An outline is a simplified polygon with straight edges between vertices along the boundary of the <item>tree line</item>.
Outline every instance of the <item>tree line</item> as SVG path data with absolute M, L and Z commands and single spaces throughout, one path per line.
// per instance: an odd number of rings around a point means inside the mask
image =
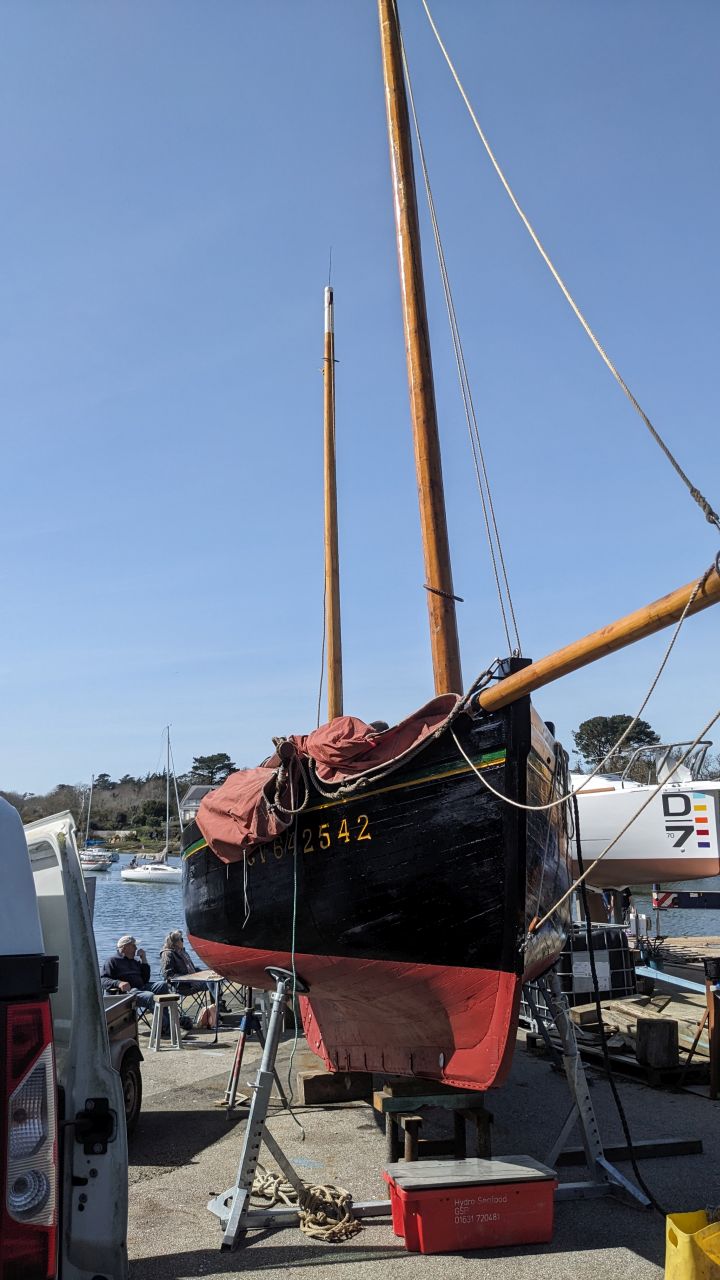
M 626 714 L 616 714 L 611 716 L 596 716 L 581 723 L 578 729 L 572 732 L 576 750 L 577 766 L 581 771 L 590 771 L 602 763 L 602 771 L 608 773 L 627 773 L 628 777 L 639 782 L 650 782 L 655 780 L 647 768 L 652 753 L 649 749 L 660 744 L 660 737 L 646 720 L 638 718 L 633 725 L 633 717 Z M 699 774 L 703 780 L 720 778 L 720 753 L 713 754 L 707 750 Z M 672 749 L 669 759 L 672 764 L 683 757 L 684 750 L 679 746 Z
M 132 830 L 142 839 L 159 838 L 164 830 L 166 811 L 166 775 L 162 772 L 153 772 L 137 777 L 127 773 L 116 781 L 106 772 L 94 776 L 90 798 L 90 784 L 60 783 L 45 794 L 23 793 L 0 791 L 1 795 L 18 810 L 25 824 L 67 810 L 71 812 L 79 829 L 84 833 L 90 809 L 89 832 Z M 176 781 L 180 799 L 191 784 L 218 786 L 238 767 L 227 753 L 221 752 L 194 758 L 190 770 L 177 776 Z M 174 786 L 171 778 L 171 823 L 175 829 L 178 823 Z

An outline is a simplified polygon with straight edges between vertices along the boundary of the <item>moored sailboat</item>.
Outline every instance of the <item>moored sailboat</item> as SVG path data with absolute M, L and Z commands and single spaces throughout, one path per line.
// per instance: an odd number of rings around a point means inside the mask
M 113 860 L 111 854 L 105 849 L 98 849 L 95 845 L 89 846 L 90 826 L 93 794 L 95 778 L 92 774 L 88 795 L 88 807 L 86 819 L 83 846 L 79 851 L 79 860 L 83 871 L 95 873 L 110 872 Z
M 144 860 L 134 857 L 128 866 L 122 869 L 120 874 L 123 880 L 138 883 L 165 884 L 180 885 L 182 878 L 181 868 L 169 866 L 168 860 L 170 840 L 170 790 L 171 766 L 170 726 L 168 725 L 166 731 L 166 805 L 165 844 L 163 850 L 153 858 Z M 178 804 L 178 818 L 182 835 L 182 821 L 180 817 Z

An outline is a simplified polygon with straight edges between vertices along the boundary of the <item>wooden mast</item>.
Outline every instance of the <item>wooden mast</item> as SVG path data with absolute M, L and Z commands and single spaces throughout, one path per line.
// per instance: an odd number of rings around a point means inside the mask
M 478 701 L 483 710 L 492 711 L 500 708 L 567 674 L 677 622 L 696 588 L 697 582 L 693 581 L 644 607 L 529 665 L 479 694 Z M 720 575 L 714 567 L 708 574 L 687 611 L 687 617 L 720 602 Z
M 333 290 L 329 285 L 325 290 L 324 372 L 324 458 L 325 566 L 325 623 L 327 643 L 327 674 L 328 720 L 343 715 L 342 659 L 339 584 L 339 566 L 335 443 L 335 368 L 334 345 L 334 311 Z
M 462 678 L 445 508 L 432 367 L 424 289 L 418 217 L 408 111 L 403 72 L 399 24 L 395 0 L 378 0 L 392 177 L 410 399 L 426 580 L 432 657 L 436 693 L 462 692 Z

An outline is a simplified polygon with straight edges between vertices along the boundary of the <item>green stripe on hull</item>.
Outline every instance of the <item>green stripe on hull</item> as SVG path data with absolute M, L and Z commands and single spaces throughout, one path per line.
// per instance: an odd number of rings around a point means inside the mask
M 431 781 L 438 780 L 471 772 L 470 766 L 464 764 L 436 772 L 424 771 L 399 783 L 361 793 L 363 801 L 375 795 L 382 794 L 398 789 L 404 789 Z M 503 765 L 506 759 L 506 752 L 502 750 L 494 752 L 487 753 L 471 762 L 476 768 L 485 769 Z M 306 814 L 349 803 L 359 798 L 359 794 L 347 797 L 341 797 L 309 807 L 302 812 Z M 183 854 L 183 860 L 188 858 L 208 847 L 206 839 L 201 838 L 188 847 Z

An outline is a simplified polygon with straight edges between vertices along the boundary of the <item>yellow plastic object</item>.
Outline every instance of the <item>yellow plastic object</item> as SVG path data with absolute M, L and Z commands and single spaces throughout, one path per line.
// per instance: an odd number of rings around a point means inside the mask
M 708 1222 L 706 1211 L 691 1212 L 666 1216 L 666 1243 L 665 1280 L 720 1280 L 720 1222 Z

